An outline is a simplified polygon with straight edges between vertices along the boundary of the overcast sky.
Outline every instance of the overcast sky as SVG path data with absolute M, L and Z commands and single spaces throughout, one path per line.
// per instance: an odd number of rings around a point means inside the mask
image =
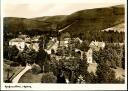
M 23 17 L 27 18 L 38 17 L 46 16 L 59 15 L 65 15 L 70 14 L 79 10 L 94 8 L 104 7 L 116 5 L 124 4 L 124 1 L 126 0 L 66 0 L 68 1 L 64 0 L 4 0 L 3 5 L 3 15 L 6 17 Z

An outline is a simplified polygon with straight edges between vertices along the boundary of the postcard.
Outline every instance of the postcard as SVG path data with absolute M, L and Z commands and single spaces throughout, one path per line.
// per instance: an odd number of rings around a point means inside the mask
M 4 90 L 127 90 L 127 55 L 127 19 L 127 0 L 2 0 L 1 3 L 1 67 L 1 89 Z

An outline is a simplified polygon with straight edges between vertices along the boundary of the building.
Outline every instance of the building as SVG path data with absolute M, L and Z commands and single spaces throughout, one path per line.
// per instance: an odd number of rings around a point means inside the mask
M 78 43 L 80 43 L 84 42 L 78 37 L 73 40 L 78 41 L 80 42 Z
M 64 38 L 64 39 L 60 41 L 60 46 L 63 46 L 68 47 L 68 46 L 70 39 L 71 38 Z
M 19 38 L 16 38 L 9 41 L 9 46 L 14 46 L 15 45 L 18 49 L 19 51 L 23 51 L 25 47 L 25 41 L 23 39 Z
M 40 50 L 39 49 L 39 43 L 31 43 L 29 46 L 30 49 L 34 49 L 36 51 Z
M 86 54 L 87 58 L 87 63 L 93 63 L 93 56 L 92 58 L 93 52 L 91 48 L 90 48 Z
M 36 51 L 40 50 L 39 49 L 39 40 L 40 36 L 35 36 L 31 39 L 30 44 L 31 45 L 28 44 L 30 49 L 34 49 Z
M 92 41 L 89 46 L 90 48 L 96 51 L 99 51 L 101 49 L 99 48 L 104 49 L 105 46 L 105 42 Z
M 105 43 L 104 42 L 92 41 L 89 46 L 90 48 L 87 52 L 86 54 L 87 58 L 87 62 L 89 63 L 93 63 L 93 51 L 99 51 L 101 49 L 99 48 L 104 49 L 105 47 Z

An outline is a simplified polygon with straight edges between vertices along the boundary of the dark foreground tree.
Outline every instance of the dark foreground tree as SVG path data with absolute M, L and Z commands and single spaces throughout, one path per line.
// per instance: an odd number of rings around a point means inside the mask
M 45 73 L 43 74 L 41 79 L 41 83 L 56 83 L 57 79 L 56 75 L 55 77 L 54 74 L 51 72 L 47 73 Z
M 66 83 L 65 77 L 63 71 L 61 70 L 59 70 L 57 77 L 57 83 Z
M 32 70 L 31 68 L 33 74 L 39 74 L 41 71 L 41 67 L 39 65 L 35 64 L 33 64 L 32 66 Z
M 45 70 L 44 65 L 48 63 L 47 61 L 51 59 L 50 58 L 46 51 L 42 48 L 40 48 L 38 54 L 37 52 L 37 57 L 35 63 L 39 65 L 41 68 L 42 72 L 46 71 Z
M 115 44 L 110 45 L 109 43 L 109 47 L 107 44 L 106 47 L 104 49 L 100 49 L 100 51 L 94 51 L 93 54 L 93 58 L 96 62 L 96 63 L 100 64 L 101 63 L 105 63 L 103 62 L 108 63 L 109 66 L 113 68 L 120 67 L 122 67 L 122 63 L 123 53 L 123 49 L 122 51 L 123 48 L 118 45 L 118 46 L 113 45 Z
M 97 76 L 97 83 L 114 83 L 115 79 L 116 79 L 115 76 L 115 72 L 105 63 L 100 63 L 97 68 L 96 74 Z
M 9 60 L 14 61 L 15 61 L 15 59 L 17 55 L 19 52 L 18 48 L 14 45 L 15 46 L 10 46 L 8 50 L 8 56 Z

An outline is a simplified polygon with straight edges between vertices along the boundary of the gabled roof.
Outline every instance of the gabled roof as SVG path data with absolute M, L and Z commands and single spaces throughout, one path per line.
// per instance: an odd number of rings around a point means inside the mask
M 10 42 L 26 42 L 22 39 L 20 38 L 17 38 L 10 40 Z
M 105 43 L 104 42 L 92 41 L 89 46 L 90 47 L 94 46 L 97 47 L 102 47 Z

